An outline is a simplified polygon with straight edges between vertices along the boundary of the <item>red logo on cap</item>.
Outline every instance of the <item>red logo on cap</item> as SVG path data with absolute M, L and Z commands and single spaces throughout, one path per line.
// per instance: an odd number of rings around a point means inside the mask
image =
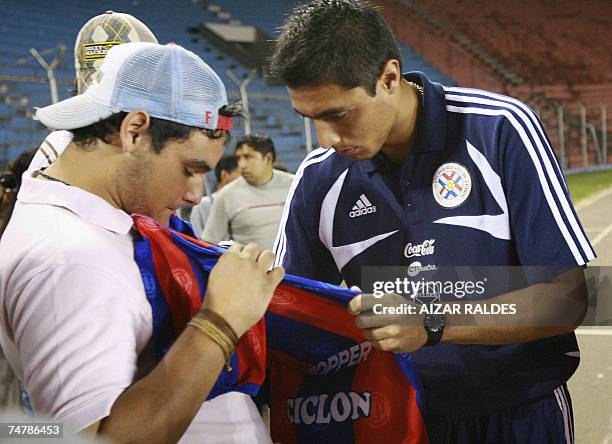
M 220 130 L 231 131 L 232 127 L 232 118 L 227 116 L 223 116 L 219 115 L 217 119 L 217 123 L 216 128 L 210 128 L 212 124 L 212 120 L 213 114 L 211 111 L 205 111 L 205 125 L 210 129 L 216 129 Z

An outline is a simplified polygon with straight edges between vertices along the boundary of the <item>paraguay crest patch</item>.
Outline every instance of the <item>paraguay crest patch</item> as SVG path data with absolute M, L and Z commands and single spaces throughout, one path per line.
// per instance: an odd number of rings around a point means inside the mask
M 444 164 L 438 168 L 434 175 L 432 185 L 434 198 L 438 204 L 445 208 L 455 208 L 462 204 L 469 196 L 472 185 L 471 177 L 468 170 L 462 164 L 450 162 Z

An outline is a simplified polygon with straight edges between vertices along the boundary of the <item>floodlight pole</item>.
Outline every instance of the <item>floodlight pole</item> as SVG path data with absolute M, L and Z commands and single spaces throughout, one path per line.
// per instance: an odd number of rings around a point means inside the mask
M 242 105 L 244 112 L 245 135 L 249 135 L 251 133 L 250 116 L 248 99 L 247 88 L 257 73 L 257 69 L 252 69 L 249 73 L 247 77 L 243 83 L 238 78 L 232 71 L 228 70 L 226 73 L 239 89 Z
M 49 83 L 50 88 L 51 100 L 53 104 L 57 103 L 59 101 L 57 89 L 57 84 L 54 72 L 57 67 L 63 58 L 66 48 L 64 45 L 60 44 L 58 48 L 58 51 L 51 63 L 49 65 L 35 48 L 30 48 L 30 52 L 32 55 L 39 63 L 46 72 Z

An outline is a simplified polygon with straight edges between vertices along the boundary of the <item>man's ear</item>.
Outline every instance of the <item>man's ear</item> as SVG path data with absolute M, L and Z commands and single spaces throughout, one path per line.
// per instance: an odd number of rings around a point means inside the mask
M 226 181 L 229 175 L 228 171 L 224 170 L 221 170 L 220 176 L 219 183 L 224 184 Z
M 274 162 L 272 153 L 271 152 L 267 152 L 264 157 L 265 163 L 270 165 L 272 166 Z
M 119 136 L 123 152 L 133 152 L 143 148 L 144 143 L 150 138 L 148 131 L 150 125 L 150 117 L 147 112 L 140 110 L 129 112 L 122 122 L 119 132 Z
M 379 79 L 381 85 L 384 91 L 389 93 L 393 93 L 398 90 L 399 90 L 402 77 L 401 73 L 400 62 L 396 59 L 389 59 L 386 63 L 384 67 L 383 71 Z

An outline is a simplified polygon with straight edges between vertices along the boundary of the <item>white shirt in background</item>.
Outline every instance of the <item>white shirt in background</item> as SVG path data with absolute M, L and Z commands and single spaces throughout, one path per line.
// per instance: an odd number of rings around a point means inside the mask
M 225 240 L 232 240 L 243 244 L 254 243 L 258 245 L 263 249 L 272 249 L 280 223 L 285 202 L 294 177 L 292 174 L 277 170 L 273 170 L 273 178 L 267 183 L 260 186 L 251 185 L 242 177 L 233 181 L 218 192 L 213 202 L 208 219 L 201 237 L 205 242 L 218 243 Z

